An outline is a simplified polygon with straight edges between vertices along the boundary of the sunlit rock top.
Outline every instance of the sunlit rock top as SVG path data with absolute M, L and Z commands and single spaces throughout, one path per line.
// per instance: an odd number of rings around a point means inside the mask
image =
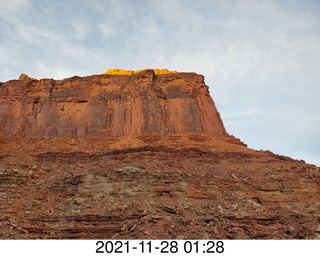
M 149 68 L 145 69 L 135 71 L 131 70 L 117 69 L 110 69 L 104 73 L 102 74 L 107 75 L 131 75 L 147 70 L 153 70 Z M 177 73 L 177 71 L 169 71 L 169 70 L 165 68 L 166 69 L 154 69 L 155 76 L 156 75 L 158 75 L 172 73 Z
M 29 76 L 23 73 L 19 76 L 19 80 L 24 80 L 29 79 L 36 80 L 38 79 Z

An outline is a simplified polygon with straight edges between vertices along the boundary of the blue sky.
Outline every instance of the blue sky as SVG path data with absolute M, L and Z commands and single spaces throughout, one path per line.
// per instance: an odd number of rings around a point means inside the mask
M 297 159 L 303 159 L 320 167 L 320 5 L 320 1 L 299 0 L 265 1 L 224 1 L 214 0 L 182 1 L 166 0 L 162 1 L 90 0 L 0 0 L 0 82 L 16 78 L 23 72 L 33 77 L 61 79 L 75 75 L 83 76 L 102 73 L 110 68 L 119 68 L 135 70 L 145 68 L 165 68 L 186 72 L 196 72 L 204 75 L 206 83 L 221 115 L 227 131 L 247 143 L 250 148 L 268 150 Z

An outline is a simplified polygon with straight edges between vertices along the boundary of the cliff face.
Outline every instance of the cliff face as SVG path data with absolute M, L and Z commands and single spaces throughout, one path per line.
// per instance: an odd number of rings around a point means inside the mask
M 320 239 L 320 168 L 266 151 L 256 151 L 247 147 L 237 139 L 227 134 L 201 75 L 193 73 L 172 73 L 165 71 L 144 70 L 140 72 L 111 70 L 112 74 L 98 75 L 83 78 L 75 77 L 57 81 L 50 79 L 36 80 L 23 74 L 19 79 L 0 84 L 0 239 L 45 239 L 96 238 L 131 239 L 280 239 Z
M 0 133 L 6 136 L 27 137 L 77 136 L 82 137 L 92 135 L 117 136 L 138 135 L 148 133 L 205 133 L 221 137 L 227 134 L 213 101 L 208 92 L 208 87 L 204 84 L 204 76 L 193 73 L 172 73 L 156 75 L 153 70 L 144 70 L 138 73 L 130 75 L 96 75 L 82 78 L 74 77 L 62 80 L 45 79 L 37 80 L 24 76 L 20 79 L 0 84 Z

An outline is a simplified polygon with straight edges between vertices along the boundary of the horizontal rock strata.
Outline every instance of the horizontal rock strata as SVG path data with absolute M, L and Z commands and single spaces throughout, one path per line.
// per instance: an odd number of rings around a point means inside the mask
M 0 196 L 0 238 L 20 238 L 83 239 L 87 238 L 104 239 L 184 239 L 313 239 L 320 238 L 320 168 L 268 152 L 251 150 L 244 146 L 206 135 L 174 135 L 161 137 L 145 136 L 107 139 L 87 137 L 83 138 L 58 138 L 11 141 L 7 140 L 0 142 Z
M 163 71 L 145 70 L 127 75 L 114 74 L 128 72 L 121 70 L 111 70 L 113 74 L 97 75 L 82 78 L 74 77 L 63 80 L 44 79 L 38 80 L 22 75 L 19 79 L 0 84 L 0 239 L 320 239 L 320 167 L 269 152 L 250 149 L 238 139 L 227 134 L 202 76 L 194 73 L 167 73 Z
M 146 70 L 132 75 L 96 75 L 82 78 L 74 77 L 62 80 L 45 79 L 37 80 L 24 76 L 19 80 L 14 80 L 0 84 L 0 134 L 7 136 L 21 137 L 84 136 L 94 135 L 115 136 L 139 135 L 146 133 L 207 133 L 217 136 L 226 136 L 227 134 L 213 101 L 204 82 L 204 76 L 193 73 L 171 73 L 158 75 L 152 70 Z

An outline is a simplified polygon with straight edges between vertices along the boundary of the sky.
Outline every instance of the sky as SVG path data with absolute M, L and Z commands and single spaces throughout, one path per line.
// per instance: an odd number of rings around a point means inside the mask
M 251 148 L 258 150 L 267 150 L 320 166 L 320 0 L 282 0 L 275 1 L 199 0 L 195 1 L 183 0 L 64 0 L 0 0 L 0 82 L 18 78 L 21 73 L 25 73 L 32 77 L 61 79 L 75 75 L 84 76 L 103 73 L 110 68 L 137 70 L 145 68 L 166 68 L 183 72 L 195 72 L 203 75 L 228 132 L 245 142 Z

